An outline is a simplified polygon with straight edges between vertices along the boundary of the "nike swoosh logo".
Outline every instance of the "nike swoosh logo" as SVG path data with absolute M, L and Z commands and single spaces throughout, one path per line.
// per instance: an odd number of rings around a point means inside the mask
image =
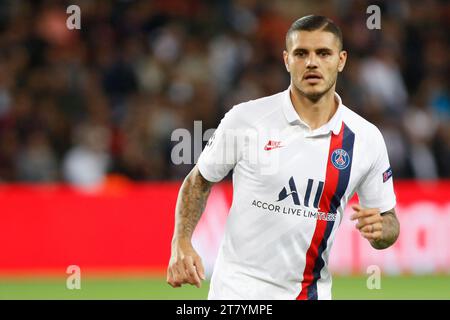
M 264 148 L 264 150 L 269 151 L 274 149 L 284 147 L 282 146 L 274 146 L 266 145 Z

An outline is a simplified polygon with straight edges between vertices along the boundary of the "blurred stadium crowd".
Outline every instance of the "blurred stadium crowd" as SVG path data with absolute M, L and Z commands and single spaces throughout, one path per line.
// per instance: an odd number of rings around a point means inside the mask
M 301 16 L 313 13 L 330 17 L 343 29 L 345 49 L 350 53 L 346 68 L 338 80 L 337 90 L 346 105 L 378 126 L 385 137 L 394 174 L 398 178 L 433 179 L 450 176 L 450 155 L 449 32 L 450 10 L 449 1 L 428 0 L 406 1 L 358 1 L 354 0 L 314 1 L 283 0 L 275 1 L 241 0 L 206 1 L 194 0 L 126 1 L 39 1 L 1 0 L 0 5 L 0 182 L 41 182 L 66 181 L 77 184 L 89 184 L 101 181 L 108 175 L 120 175 L 133 180 L 182 179 L 191 166 L 175 166 L 170 159 L 172 146 L 171 133 L 175 128 L 186 128 L 192 131 L 194 120 L 202 120 L 203 130 L 216 127 L 226 111 L 237 103 L 282 91 L 290 84 L 282 59 L 285 34 L 291 23 Z M 81 30 L 67 30 L 66 25 L 66 7 L 75 3 L 81 7 Z M 379 5 L 382 13 L 381 30 L 369 30 L 366 26 L 366 8 L 372 4 Z

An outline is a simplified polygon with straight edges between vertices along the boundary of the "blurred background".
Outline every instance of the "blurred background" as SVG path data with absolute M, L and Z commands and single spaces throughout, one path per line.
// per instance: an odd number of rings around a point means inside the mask
M 0 298 L 183 298 L 206 298 L 207 284 L 200 290 L 185 288 L 173 290 L 164 283 L 164 273 L 169 258 L 175 202 L 179 186 L 193 164 L 174 165 L 170 154 L 177 141 L 171 140 L 174 129 L 184 128 L 193 133 L 195 121 L 202 121 L 202 131 L 216 127 L 226 111 L 235 104 L 285 90 L 290 82 L 282 61 L 286 31 L 292 22 L 306 14 L 320 14 L 331 18 L 341 27 L 349 56 L 345 70 L 338 79 L 337 91 L 346 105 L 379 127 L 385 138 L 395 179 L 402 229 L 400 243 L 385 252 L 376 254 L 344 223 L 331 258 L 336 273 L 335 288 L 337 298 L 450 298 L 450 253 L 445 244 L 450 242 L 450 145 L 449 38 L 450 5 L 448 1 L 430 0 L 368 1 L 362 0 L 294 1 L 227 0 L 217 1 L 184 0 L 126 1 L 41 1 L 1 0 L 0 6 L 0 232 L 3 254 L 0 260 Z M 194 239 L 210 272 L 231 200 L 231 185 L 226 181 L 215 188 Z M 380 265 L 393 289 L 371 291 L 366 288 L 365 271 L 370 264 Z M 66 267 L 78 264 L 92 287 L 73 291 L 65 288 Z M 381 10 L 381 30 L 369 30 L 366 25 L 368 5 L 378 5 Z M 74 4 L 81 8 L 81 30 L 69 30 L 66 25 L 68 6 Z M 417 287 L 430 289 L 413 291 Z

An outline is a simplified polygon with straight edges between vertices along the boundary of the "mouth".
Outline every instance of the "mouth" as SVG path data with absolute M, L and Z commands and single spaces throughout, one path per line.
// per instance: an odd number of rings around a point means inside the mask
M 317 83 L 321 80 L 323 79 L 321 75 L 317 73 L 308 73 L 304 75 L 303 79 L 307 81 L 309 83 Z

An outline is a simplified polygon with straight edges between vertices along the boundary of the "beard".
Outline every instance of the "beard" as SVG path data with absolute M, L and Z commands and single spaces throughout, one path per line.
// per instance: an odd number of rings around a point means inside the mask
M 314 103 L 318 102 L 323 96 L 331 90 L 336 83 L 337 79 L 337 73 L 330 81 L 325 84 L 325 89 L 324 89 L 320 91 L 308 92 L 302 89 L 302 86 L 294 84 L 299 93 L 303 96 L 309 100 Z

